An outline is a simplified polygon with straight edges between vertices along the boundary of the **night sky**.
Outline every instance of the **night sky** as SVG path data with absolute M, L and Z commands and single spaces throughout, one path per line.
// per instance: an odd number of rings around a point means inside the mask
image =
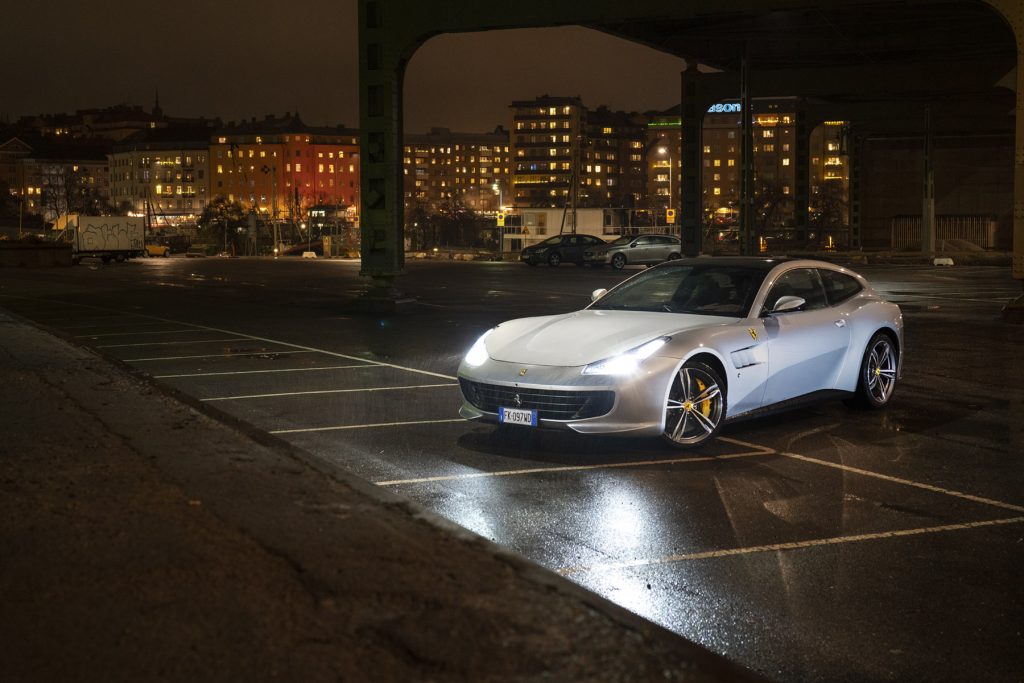
M 58 113 L 125 103 L 152 107 L 156 88 L 166 115 L 211 116 L 231 120 L 297 111 L 311 125 L 358 124 L 356 1 L 352 0 L 308 0 L 295 4 L 257 0 L 235 3 L 183 0 L 171 4 L 118 0 L 96 3 L 55 0 L 5 5 L 0 76 L 5 96 L 0 101 L 0 120 L 41 113 Z M 641 111 L 666 108 L 678 103 L 679 75 L 684 61 L 598 32 L 573 27 L 440 36 L 426 43 L 412 59 L 406 78 L 406 130 L 419 133 L 434 125 L 469 132 L 481 132 L 508 122 L 508 103 L 544 94 L 581 96 L 588 108 L 607 103 L 611 108 Z

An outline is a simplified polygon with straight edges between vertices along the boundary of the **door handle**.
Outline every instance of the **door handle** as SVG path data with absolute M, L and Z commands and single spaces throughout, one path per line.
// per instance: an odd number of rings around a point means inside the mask
M 840 319 L 835 321 L 835 325 L 840 328 L 842 328 L 846 326 L 846 322 L 844 319 Z

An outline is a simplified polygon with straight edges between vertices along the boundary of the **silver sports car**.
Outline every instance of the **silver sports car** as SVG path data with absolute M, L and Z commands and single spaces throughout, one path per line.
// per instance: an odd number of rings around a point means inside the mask
M 590 434 L 660 435 L 678 448 L 696 447 L 714 438 L 725 421 L 832 395 L 845 396 L 852 405 L 877 409 L 889 403 L 901 371 L 903 325 L 900 307 L 883 299 L 861 276 L 845 268 L 821 261 L 751 258 L 700 258 L 675 260 L 641 272 L 609 290 L 596 290 L 588 308 L 567 314 L 509 320 L 484 333 L 466 354 L 457 372 L 464 400 L 461 416 L 504 425 L 568 429 Z

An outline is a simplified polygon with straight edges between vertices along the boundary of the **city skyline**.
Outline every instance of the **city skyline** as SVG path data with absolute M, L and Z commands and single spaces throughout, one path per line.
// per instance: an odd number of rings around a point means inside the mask
M 163 109 L 172 116 L 220 118 L 226 122 L 298 111 L 307 124 L 358 126 L 356 1 L 311 0 L 300 14 L 284 12 L 265 0 L 249 4 L 246 17 L 256 18 L 247 26 L 232 8 L 187 1 L 174 12 L 188 19 L 185 25 L 140 14 L 136 5 L 116 0 L 101 13 L 81 5 L 59 0 L 46 5 L 23 4 L 6 11 L 10 24 L 20 29 L 4 41 L 7 58 L 0 61 L 0 76 L 7 85 L 0 118 L 12 121 L 31 115 L 65 113 L 123 103 L 150 108 L 158 91 Z M 409 63 L 405 83 L 405 128 L 413 132 L 440 126 L 479 133 L 509 122 L 508 102 L 547 94 L 581 97 L 588 105 L 640 111 L 665 109 L 679 102 L 679 73 L 685 66 L 684 60 L 580 26 L 437 36 L 423 45 Z

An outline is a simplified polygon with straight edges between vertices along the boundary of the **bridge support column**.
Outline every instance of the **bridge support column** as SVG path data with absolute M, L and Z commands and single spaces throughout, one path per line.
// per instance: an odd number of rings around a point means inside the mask
M 380 0 L 359 0 L 359 17 L 360 110 L 361 118 L 360 147 L 361 190 L 360 225 L 362 260 L 360 274 L 369 278 L 371 287 L 355 305 L 359 309 L 378 311 L 392 310 L 401 300 L 394 288 L 394 280 L 404 270 L 404 244 L 402 190 L 402 151 L 403 119 L 402 84 L 405 66 L 403 55 L 390 53 L 389 46 L 396 44 L 386 36 L 386 4 Z
M 703 251 L 704 216 L 703 197 L 703 158 L 702 132 L 704 115 L 711 102 L 704 83 L 704 78 L 694 65 L 688 65 L 681 78 L 681 146 L 682 166 L 680 175 L 681 203 L 681 247 L 686 256 L 695 256 Z
M 794 124 L 795 142 L 794 159 L 795 163 L 794 174 L 794 218 L 797 242 L 803 243 L 807 240 L 809 223 L 810 169 L 810 137 L 814 128 L 810 121 L 805 100 L 801 98 L 798 102 L 794 114 Z
M 1024 282 L 1024 4 L 1017 0 L 985 0 L 1002 14 L 1012 28 L 1016 39 L 1017 55 L 1016 80 L 1014 181 L 1013 212 L 1013 248 L 1012 275 L 1016 279 Z M 1009 322 L 1024 323 L 1024 293 L 1003 309 L 1003 319 Z

